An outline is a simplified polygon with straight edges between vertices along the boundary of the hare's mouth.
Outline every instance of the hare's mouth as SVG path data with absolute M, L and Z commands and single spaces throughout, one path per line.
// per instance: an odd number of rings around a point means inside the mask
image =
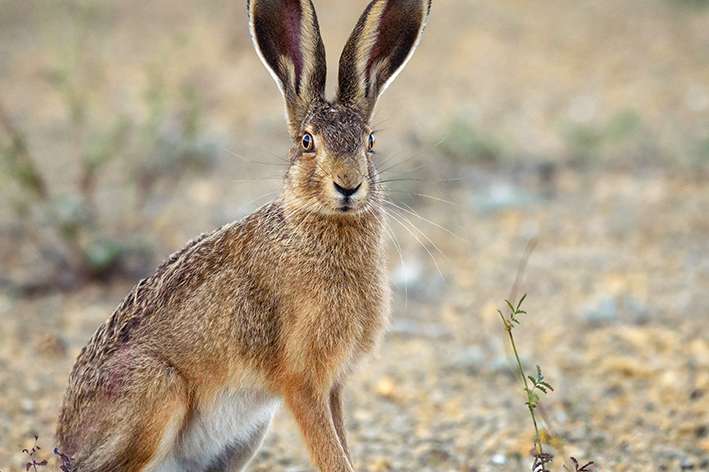
M 356 214 L 366 206 L 365 199 L 363 198 L 358 199 L 354 199 L 350 197 L 344 197 L 331 202 L 330 208 L 332 213 L 339 214 Z
M 343 204 L 339 207 L 339 211 L 343 213 L 346 213 L 352 211 L 353 207 L 349 202 L 343 202 Z

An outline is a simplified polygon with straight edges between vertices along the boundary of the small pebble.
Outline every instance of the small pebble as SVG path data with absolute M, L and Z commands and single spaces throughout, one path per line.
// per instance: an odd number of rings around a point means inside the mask
M 597 326 L 611 322 L 616 320 L 617 316 L 617 311 L 615 302 L 612 297 L 605 297 L 595 304 L 589 305 L 582 310 L 582 316 L 585 321 L 593 326 Z
M 497 454 L 492 457 L 492 461 L 493 463 L 498 465 L 502 465 L 506 463 L 506 458 L 504 455 L 500 454 Z
M 4 295 L 0 295 L 0 314 L 4 314 L 9 312 L 12 307 L 12 303 L 9 297 Z
M 439 449 L 434 449 L 424 453 L 421 457 L 420 460 L 421 465 L 425 467 L 436 468 L 440 466 L 444 463 L 450 459 L 450 454 L 446 451 Z
M 385 377 L 378 381 L 374 388 L 374 393 L 382 397 L 392 400 L 394 399 L 396 392 L 394 381 L 390 377 Z
M 23 412 L 29 414 L 33 413 L 35 409 L 35 407 L 34 402 L 30 399 L 23 399 L 21 402 L 21 407 Z
M 687 459 L 683 459 L 680 463 L 680 466 L 681 470 L 690 470 L 694 469 L 694 464 L 691 460 Z
M 474 346 L 466 347 L 461 349 L 456 352 L 451 360 L 451 366 L 455 368 L 460 368 L 468 371 L 472 374 L 477 372 L 484 364 L 485 360 L 485 353 L 480 347 Z
M 368 466 L 368 470 L 371 472 L 382 472 L 393 469 L 390 463 L 387 459 L 381 458 L 376 458 L 373 463 Z

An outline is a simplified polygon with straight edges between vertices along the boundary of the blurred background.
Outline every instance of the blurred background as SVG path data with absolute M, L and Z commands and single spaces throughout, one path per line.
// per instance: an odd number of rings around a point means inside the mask
M 395 291 L 392 327 L 378 355 L 348 384 L 347 419 L 357 470 L 529 471 L 533 429 L 497 309 L 527 293 L 515 338 L 526 370 L 539 364 L 555 390 L 541 400 L 547 450 L 557 455 L 551 470 L 573 469 L 570 456 L 601 470 L 709 470 L 709 28 L 709 2 L 702 0 L 538 0 L 434 0 L 427 28 L 414 57 L 382 97 L 373 121 L 377 138 L 376 162 L 389 188 L 392 284 Z M 245 2 L 180 0 L 0 0 L 0 471 L 23 471 L 35 433 L 52 470 L 53 431 L 67 377 L 79 351 L 133 285 L 191 238 L 242 217 L 277 196 L 289 142 L 280 92 L 253 50 L 248 31 Z M 293 423 L 286 411 L 280 415 L 251 470 L 313 471 Z M 366 2 L 315 1 L 329 63 L 328 92 L 333 96 L 339 53 Z

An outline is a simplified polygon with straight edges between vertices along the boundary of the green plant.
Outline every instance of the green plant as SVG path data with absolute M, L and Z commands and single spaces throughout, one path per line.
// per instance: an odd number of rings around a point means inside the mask
M 553 387 L 545 381 L 539 365 L 536 366 L 536 377 L 530 376 L 526 376 L 517 349 L 512 332 L 514 324 L 520 324 L 517 316 L 527 313 L 520 308 L 526 297 L 526 293 L 521 298 L 515 307 L 509 300 L 505 301 L 511 312 L 508 318 L 499 310 L 498 310 L 507 332 L 512 346 L 517 364 L 522 378 L 527 399 L 525 403 L 528 407 L 534 427 L 535 433 L 534 445 L 536 450 L 534 454 L 535 459 L 531 470 L 542 472 L 547 471 L 546 464 L 551 463 L 553 455 L 548 453 L 544 453 L 536 417 L 534 412 L 539 402 L 539 392 L 546 394 L 548 390 L 553 391 Z
M 551 463 L 554 457 L 551 453 L 544 453 L 542 444 L 549 440 L 548 432 L 551 432 L 551 444 L 555 447 L 563 447 L 563 442 L 556 435 L 551 428 L 548 417 L 541 406 L 539 392 L 545 394 L 554 390 L 551 384 L 545 381 L 540 366 L 536 365 L 536 376 L 526 376 L 514 339 L 512 331 L 515 324 L 521 325 L 518 316 L 526 313 L 521 307 L 527 295 L 523 295 L 515 306 L 510 300 L 515 300 L 522 280 L 527 263 L 538 242 L 536 238 L 529 239 L 529 241 L 519 262 L 509 298 L 505 302 L 511 313 L 506 317 L 501 310 L 498 310 L 509 338 L 515 356 L 515 360 L 524 384 L 524 389 L 527 399 L 526 403 L 535 429 L 534 446 L 530 454 L 534 457 L 531 469 L 535 472 L 548 472 L 547 465 Z M 568 472 L 590 472 L 589 468 L 593 462 L 580 466 L 576 458 L 570 457 L 574 467 L 573 471 L 564 466 Z M 535 412 L 538 408 L 547 425 L 547 429 L 540 432 Z

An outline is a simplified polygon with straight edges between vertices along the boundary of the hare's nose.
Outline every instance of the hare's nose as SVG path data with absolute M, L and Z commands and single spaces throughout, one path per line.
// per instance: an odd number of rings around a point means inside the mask
M 357 186 L 350 188 L 346 188 L 341 186 L 335 182 L 333 180 L 333 184 L 335 188 L 339 193 L 345 197 L 349 197 L 351 196 L 358 191 L 362 184 L 361 181 Z

